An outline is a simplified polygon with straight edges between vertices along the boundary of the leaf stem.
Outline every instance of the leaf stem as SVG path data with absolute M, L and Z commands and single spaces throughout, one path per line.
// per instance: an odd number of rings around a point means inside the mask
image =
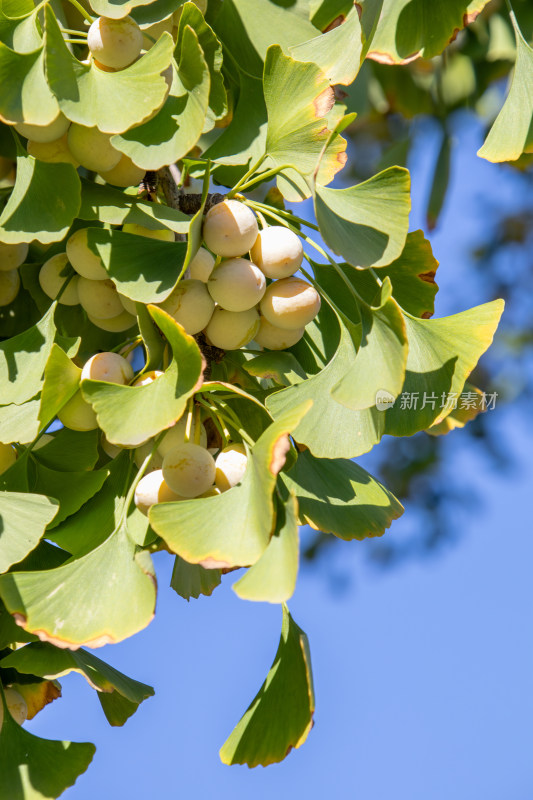
M 300 224 L 319 232 L 319 227 L 313 223 L 297 216 L 283 209 L 278 209 L 276 208 L 274 213 L 286 218 L 292 222 Z M 272 207 L 260 202 L 246 199 L 246 204 L 251 206 L 260 208 L 267 217 L 272 208 Z
M 284 164 L 265 171 L 245 182 L 240 185 L 239 191 L 243 191 L 247 190 L 257 183 L 262 181 L 267 180 L 275 176 L 280 172 L 286 169 L 295 169 L 292 165 L 288 164 Z
M 227 199 L 231 199 L 240 189 L 254 174 L 259 168 L 263 163 L 266 158 L 266 154 L 265 152 L 241 178 L 233 187 L 227 195 L 226 194 Z

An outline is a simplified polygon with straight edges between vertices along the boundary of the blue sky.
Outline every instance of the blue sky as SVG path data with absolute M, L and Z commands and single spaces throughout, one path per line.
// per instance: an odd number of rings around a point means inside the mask
M 290 610 L 310 639 L 317 703 L 314 727 L 302 749 L 292 752 L 283 764 L 267 768 L 226 767 L 219 763 L 218 750 L 261 684 L 277 648 L 281 615 L 278 607 L 242 602 L 231 591 L 232 576 L 210 597 L 187 603 L 169 590 L 170 559 L 161 553 L 156 559 L 160 588 L 156 619 L 149 628 L 130 641 L 97 652 L 116 667 L 156 688 L 156 696 L 146 701 L 122 729 L 109 728 L 94 694 L 79 675 L 63 679 L 63 700 L 55 702 L 27 726 L 31 731 L 48 737 L 96 742 L 97 752 L 89 771 L 63 796 L 69 800 L 214 797 L 233 798 L 345 797 L 367 800 L 502 800 L 530 800 L 533 789 L 533 653 L 531 627 L 533 543 L 530 532 L 530 497 L 533 475 L 530 455 L 533 437 L 521 409 L 501 405 L 492 413 L 498 434 L 507 441 L 516 461 L 509 475 L 498 474 L 464 432 L 455 432 L 449 449 L 449 473 L 466 475 L 479 494 L 475 508 L 454 518 L 458 542 L 429 559 L 408 561 L 385 573 L 372 568 L 364 558 L 368 542 L 337 543 L 320 563 L 303 567 Z M 459 141 L 450 194 L 440 226 L 430 238 L 440 264 L 437 315 L 450 314 L 487 299 L 482 281 L 468 277 L 468 251 L 492 216 L 486 199 L 511 207 L 516 201 L 513 175 L 475 158 L 482 132 L 464 117 L 456 127 Z M 420 147 L 412 164 L 414 182 L 412 228 L 421 227 L 431 148 Z M 404 517 L 386 535 L 400 539 L 409 535 L 409 504 Z M 425 127 L 420 135 L 431 144 L 433 130 Z

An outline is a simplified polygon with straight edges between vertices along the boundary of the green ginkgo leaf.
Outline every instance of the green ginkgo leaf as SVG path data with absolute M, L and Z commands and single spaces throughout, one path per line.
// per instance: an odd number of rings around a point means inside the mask
M 57 100 L 48 86 L 44 71 L 44 59 L 42 46 L 32 52 L 23 53 L 12 50 L 0 41 L 0 84 L 4 88 L 0 95 L 0 117 L 3 121 L 15 124 L 24 122 L 35 125 L 49 125 L 58 115 L 60 110 Z
M 52 439 L 43 443 L 39 442 L 32 450 L 33 457 L 41 464 L 49 468 L 65 472 L 72 471 L 92 470 L 98 459 L 98 443 L 100 435 L 98 430 L 84 431 L 74 431 L 67 428 L 62 428 L 54 433 Z
M 356 77 L 364 57 L 363 45 L 364 41 L 361 24 L 357 10 L 353 7 L 344 23 L 321 35 L 317 35 L 309 41 L 290 47 L 290 55 L 298 61 L 313 62 L 324 73 L 331 85 L 351 85 Z
M 439 54 L 455 37 L 460 30 L 473 21 L 490 0 L 384 0 L 382 13 L 372 44 L 369 57 L 384 64 L 405 64 L 422 57 L 429 59 Z
M 49 497 L 38 494 L 11 492 L 0 492 L 0 573 L 6 571 L 14 564 L 19 562 L 36 547 L 44 532 L 47 525 L 51 522 L 58 511 L 58 503 Z
M 265 379 L 271 379 L 280 385 L 289 386 L 295 383 L 299 383 L 307 377 L 305 372 L 294 355 L 286 351 L 265 351 L 244 364 L 243 367 L 248 374 Z
M 42 739 L 30 733 L 15 722 L 9 713 L 4 703 L 4 719 L 0 734 L 0 800 L 53 800 L 61 795 L 66 789 L 74 784 L 80 774 L 86 771 L 95 753 L 95 746 L 90 743 L 77 743 Z M 4 702 L 3 695 L 0 689 L 0 702 Z
M 213 497 L 153 505 L 148 513 L 152 527 L 165 542 L 169 549 L 191 563 L 199 563 L 203 566 L 214 568 L 250 565 L 255 563 L 267 548 L 274 522 L 274 505 L 272 496 L 277 475 L 284 464 L 289 445 L 288 436 L 309 409 L 311 402 L 306 402 L 293 407 L 267 428 L 248 453 L 248 463 L 242 482 L 228 491 Z
M 38 10 L 31 0 L 17 0 L 11 7 L 5 1 L 0 9 L 0 41 L 18 53 L 30 53 L 38 49 L 41 44 L 40 24 L 38 18 Z
M 299 454 L 296 464 L 289 472 L 283 475 L 283 481 L 297 497 L 300 520 L 325 533 L 331 533 L 344 540 L 362 539 L 382 535 L 395 519 L 401 516 L 404 509 L 395 496 L 359 465 L 346 459 L 317 459 L 308 450 Z
M 60 410 L 79 388 L 81 371 L 58 344 L 54 343 L 47 361 L 44 372 L 44 380 L 41 395 L 41 401 L 39 411 L 39 419 L 42 427 L 46 427 L 56 416 Z
M 174 163 L 185 156 L 196 144 L 204 128 L 209 99 L 210 77 L 208 68 L 195 32 L 188 26 L 183 29 L 178 49 L 179 53 L 178 68 L 173 70 L 173 80 L 169 95 L 163 106 L 152 119 L 121 134 L 113 137 L 112 142 L 116 149 L 124 153 L 138 165 L 145 169 L 156 170 L 166 165 Z
M 304 743 L 312 727 L 315 704 L 309 647 L 306 634 L 300 629 L 284 606 L 280 643 L 273 663 L 263 685 L 247 710 L 220 750 L 220 758 L 224 764 L 246 764 L 251 767 L 260 765 L 264 766 L 282 761 L 292 748 L 297 748 Z
M 21 444 L 27 444 L 33 441 L 39 433 L 40 425 L 39 417 L 40 403 L 40 398 L 39 396 L 20 405 L 14 403 L 0 407 L 0 442 L 8 443 L 13 442 L 17 442 Z
M 144 28 L 167 18 L 173 14 L 182 4 L 184 0 L 153 0 L 143 5 L 132 6 L 128 13 L 139 25 L 140 27 Z
M 170 585 L 176 592 L 179 595 L 188 601 L 192 598 L 198 599 L 201 595 L 210 596 L 216 587 L 220 585 L 221 581 L 221 569 L 207 569 L 198 564 L 192 564 L 186 561 L 179 556 L 176 556 L 173 569 Z
M 533 153 L 533 93 L 531 89 L 533 82 L 533 50 L 526 41 L 519 27 L 514 12 L 510 16 L 514 27 L 517 48 L 515 68 L 508 96 L 489 133 L 477 155 L 492 162 L 515 161 L 524 153 Z
M 1 661 L 2 668 L 15 668 L 19 673 L 35 675 L 48 680 L 57 679 L 74 671 L 83 676 L 92 688 L 97 691 L 100 699 L 102 695 L 116 693 L 132 703 L 135 711 L 146 698 L 154 695 L 153 688 L 130 678 L 82 648 L 74 651 L 58 648 L 46 642 L 36 642 L 20 648 Z M 110 720 L 111 724 L 124 724 L 125 719 Z
M 353 266 L 366 267 L 386 266 L 399 257 L 405 245 L 408 229 L 410 207 L 410 176 L 406 168 L 392 167 L 353 187 L 342 189 L 332 189 L 317 185 L 315 196 L 315 209 L 317 221 L 326 244 Z
M 297 579 L 299 554 L 298 517 L 298 504 L 294 496 L 290 494 L 285 504 L 278 501 L 277 505 L 276 528 L 265 551 L 257 562 L 248 569 L 242 577 L 232 587 L 236 594 L 242 599 L 253 601 L 276 603 L 284 603 L 293 595 Z
M 90 0 L 90 5 L 96 15 L 109 17 L 115 19 L 119 19 L 129 14 L 133 9 L 154 4 L 152 0 Z
M 72 471 L 67 472 L 51 469 L 39 463 L 35 469 L 35 480 L 31 488 L 38 493 L 47 495 L 59 501 L 60 508 L 54 519 L 53 527 L 80 509 L 88 500 L 99 492 L 110 472 L 105 468 L 89 471 L 85 470 L 80 472 Z
M 28 330 L 0 344 L 0 402 L 6 405 L 10 403 L 22 404 L 36 396 L 42 388 L 42 377 L 53 346 L 56 330 L 54 320 L 55 304 L 53 304 L 38 323 Z
M 90 228 L 87 239 L 89 246 L 100 258 L 110 277 L 120 292 L 135 301 L 145 303 L 160 303 L 167 298 L 176 284 L 182 268 L 188 244 L 181 242 L 170 242 L 102 228 Z
M 434 257 L 430 243 L 424 236 L 423 231 L 419 230 L 408 233 L 403 251 L 396 260 L 379 270 L 379 277 L 388 276 L 391 281 L 393 297 L 404 310 L 415 316 L 426 318 L 432 317 L 434 310 L 434 302 L 438 287 L 435 281 L 435 276 L 439 263 Z M 367 272 L 358 274 L 366 276 Z
M 98 381 L 87 380 L 82 382 L 82 394 L 91 404 L 97 415 L 98 423 L 109 441 L 114 444 L 134 446 L 141 444 L 161 431 L 173 425 L 183 414 L 188 398 L 201 386 L 204 363 L 202 355 L 194 339 L 164 311 L 154 306 L 149 306 L 150 314 L 165 336 L 172 350 L 173 356 L 171 363 L 162 376 L 144 386 L 126 386 Z
M 46 5 L 45 63 L 47 79 L 63 113 L 74 122 L 87 127 L 97 126 L 101 131 L 108 133 L 120 133 L 148 118 L 164 101 L 168 88 L 162 73 L 171 63 L 174 43 L 170 34 L 164 33 L 153 47 L 140 59 L 125 69 L 117 72 L 104 72 L 92 64 L 82 64 L 69 51 L 52 10 Z

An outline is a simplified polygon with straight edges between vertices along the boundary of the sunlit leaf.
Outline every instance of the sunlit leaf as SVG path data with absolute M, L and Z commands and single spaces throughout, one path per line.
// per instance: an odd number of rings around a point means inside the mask
M 61 685 L 56 681 L 49 681 L 43 680 L 36 683 L 13 683 L 11 687 L 21 694 L 25 701 L 28 711 L 27 719 L 31 721 L 44 707 L 60 697 L 61 697 Z
M 58 512 L 58 503 L 49 497 L 38 494 L 7 492 L 0 492 L 0 573 L 22 560 L 37 544 L 43 535 L 46 527 L 52 520 Z
M 483 394 L 478 388 L 467 382 L 464 387 L 460 395 L 454 399 L 454 408 L 443 420 L 429 427 L 426 432 L 434 436 L 444 435 L 458 428 L 462 428 L 469 422 L 476 418 L 478 414 L 486 410 L 486 399 Z M 465 393 L 468 393 L 470 399 L 473 395 L 473 402 L 463 403 L 462 398 Z
M 115 19 L 119 19 L 129 14 L 134 9 L 152 4 L 152 0 L 90 0 L 90 4 L 95 14 L 108 17 Z
M 381 278 L 387 276 L 391 279 L 393 297 L 404 310 L 418 317 L 428 318 L 434 314 L 434 302 L 438 287 L 435 281 L 435 274 L 439 264 L 433 254 L 430 242 L 424 236 L 423 231 L 420 230 L 408 233 L 403 251 L 396 260 L 378 271 Z
M 42 384 L 42 376 L 54 342 L 55 331 L 54 316 L 55 307 L 53 304 L 40 321 L 27 331 L 0 344 L 0 402 L 4 404 L 12 403 L 21 404 L 34 397 L 40 391 Z
M 268 351 L 260 354 L 244 364 L 243 368 L 251 375 L 265 379 L 272 379 L 282 385 L 288 386 L 299 382 L 307 377 L 305 372 L 293 354 L 286 351 Z
M 0 9 L 0 40 L 6 45 L 19 53 L 29 53 L 39 48 L 41 44 L 41 38 L 36 8 L 31 0 L 16 0 L 16 4 L 10 6 L 5 1 Z
M 317 35 L 312 40 L 290 47 L 290 55 L 298 61 L 310 61 L 317 65 L 332 85 L 340 84 L 349 85 L 354 81 L 363 59 L 363 35 L 357 10 L 353 8 L 343 24 L 322 35 Z
M 40 424 L 39 420 L 40 398 L 39 396 L 20 405 L 12 404 L 0 406 L 0 442 L 8 443 L 13 442 L 18 442 L 21 444 L 27 444 L 33 441 L 39 432 Z
M 15 52 L 0 41 L 0 84 L 3 88 L 0 97 L 0 117 L 3 121 L 13 123 L 27 123 L 37 125 L 48 125 L 59 115 L 59 106 L 47 83 L 44 72 L 43 53 L 44 48 L 40 47 L 32 52 Z
M 44 380 L 39 411 L 39 420 L 44 427 L 52 421 L 63 406 L 75 393 L 79 388 L 81 370 L 74 364 L 61 347 L 54 343 L 47 361 L 44 372 Z

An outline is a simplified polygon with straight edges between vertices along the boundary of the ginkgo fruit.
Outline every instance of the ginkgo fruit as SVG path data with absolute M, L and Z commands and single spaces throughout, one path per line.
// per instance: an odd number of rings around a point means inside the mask
M 119 19 L 115 19 L 104 17 L 98 17 L 91 25 L 88 32 L 87 42 L 90 52 L 97 61 L 104 66 L 119 70 L 126 68 L 140 55 L 143 44 L 143 35 L 141 29 L 134 19 L 129 16 L 125 16 Z
M 208 290 L 215 302 L 225 310 L 237 312 L 246 311 L 257 305 L 265 293 L 266 287 L 265 276 L 257 266 L 246 259 L 240 258 L 233 258 L 224 261 L 213 270 L 207 284 Z
M 174 492 L 166 482 L 161 469 L 157 469 L 143 476 L 135 489 L 134 500 L 136 506 L 142 513 L 146 515 L 150 507 L 157 503 L 177 501 L 186 499 Z
M 18 691 L 10 687 L 5 687 L 3 690 L 8 711 L 18 725 L 22 725 L 26 720 L 28 716 L 28 710 L 26 701 Z M 4 719 L 4 706 L 0 699 L 0 731 L 2 727 Z
M 154 439 L 152 438 L 135 449 L 134 460 L 138 468 L 140 468 L 148 456 L 152 453 L 154 445 Z M 149 471 L 161 469 L 163 461 L 163 457 L 156 451 L 152 456 L 148 466 Z
M 281 328 L 271 324 L 265 317 L 261 317 L 260 327 L 253 340 L 262 347 L 271 350 L 284 350 L 296 344 L 303 336 L 305 332 L 305 328 L 303 327 L 290 330 Z
M 205 330 L 208 341 L 214 346 L 224 350 L 235 350 L 244 346 L 254 339 L 260 324 L 260 317 L 255 309 L 239 312 L 231 312 L 220 308 L 216 308 L 210 321 Z
M 207 249 L 200 247 L 196 254 L 189 264 L 189 277 L 192 279 L 201 281 L 207 283 L 214 267 L 215 263 L 215 259 L 211 253 Z
M 66 253 L 71 264 L 77 273 L 83 277 L 94 281 L 107 279 L 108 275 L 99 256 L 89 248 L 87 235 L 90 228 L 83 228 L 78 230 L 68 238 L 66 245 Z
M 123 232 L 164 241 L 175 242 L 175 237 L 174 232 L 166 228 L 162 229 L 152 229 L 132 223 L 125 223 L 122 228 Z
M 108 319 L 120 315 L 124 310 L 119 294 L 114 284 L 110 279 L 104 280 L 91 280 L 84 277 L 79 277 L 78 286 L 79 302 L 90 317 L 94 317 L 100 320 Z
M 122 154 L 113 147 L 110 141 L 111 135 L 103 132 L 95 127 L 87 127 L 74 123 L 68 129 L 67 142 L 70 151 L 75 160 L 86 169 L 100 173 L 112 170 L 119 162 Z
M 47 296 L 53 299 L 58 298 L 58 303 L 69 306 L 73 306 L 79 304 L 78 284 L 80 279 L 78 275 L 69 275 L 70 267 L 68 257 L 66 253 L 60 253 L 47 260 L 40 269 L 38 278 L 40 286 Z M 59 297 L 58 296 L 62 288 L 68 280 L 68 284 Z
M 187 414 L 184 414 L 168 431 L 163 438 L 158 447 L 158 453 L 163 457 L 174 448 L 185 442 L 186 429 L 187 425 Z M 196 419 L 193 418 L 191 426 L 190 441 L 198 444 L 204 448 L 207 446 L 207 433 L 203 423 L 200 422 L 199 434 L 197 438 L 197 426 Z
M 209 490 L 214 482 L 216 469 L 214 459 L 208 451 L 199 445 L 188 442 L 179 445 L 168 452 L 163 459 L 162 473 L 166 482 L 174 492 L 186 498 L 194 498 Z
M 187 279 L 179 282 L 167 299 L 159 305 L 165 311 L 191 335 L 198 333 L 208 325 L 216 305 L 205 284 L 197 280 Z
M 135 301 L 132 300 L 124 295 L 119 293 L 120 300 L 125 310 L 129 313 L 133 315 L 137 313 Z
M 269 285 L 260 304 L 260 309 L 263 316 L 274 326 L 290 330 L 300 329 L 312 321 L 320 309 L 320 296 L 314 287 L 302 279 L 291 277 L 276 281 Z
M 107 182 L 115 186 L 123 188 L 140 184 L 145 175 L 146 170 L 139 167 L 127 156 L 124 153 L 115 167 L 106 172 L 100 172 L 101 177 Z
M 17 458 L 17 453 L 15 449 L 12 444 L 8 444 L 0 443 L 0 474 L 1 474 L 11 467 L 15 462 Z
M 0 243 L 0 271 L 10 271 L 17 268 L 24 263 L 28 254 L 29 245 L 25 243 L 17 244 L 8 244 Z
M 33 140 L 28 140 L 26 146 L 27 151 L 30 155 L 39 160 L 50 163 L 70 163 L 76 168 L 80 165 L 73 156 L 68 146 L 68 136 L 66 132 L 62 137 L 49 142 L 41 142 Z
M 88 314 L 88 317 L 91 323 L 102 330 L 115 333 L 129 330 L 132 326 L 137 324 L 137 318 L 125 310 L 113 317 L 101 319 Z
M 294 232 L 283 226 L 272 226 L 261 230 L 250 252 L 252 260 L 268 278 L 275 279 L 285 278 L 294 274 L 301 265 L 303 257 L 303 248 L 301 240 Z
M 131 365 L 127 360 L 117 353 L 111 352 L 102 352 L 94 355 L 86 362 L 82 370 L 81 376 L 81 380 L 92 380 L 103 381 L 125 385 L 129 383 L 133 378 L 134 373 Z
M 78 390 L 68 402 L 62 407 L 57 416 L 61 423 L 67 428 L 77 431 L 87 431 L 96 429 L 98 427 L 96 415 L 92 407 L 83 397 L 81 390 Z
M 51 123 L 43 126 L 23 123 L 17 124 L 14 127 L 17 132 L 24 137 L 35 142 L 44 143 L 52 142 L 60 138 L 66 134 L 71 123 L 60 111 L 57 116 Z
M 247 465 L 247 455 L 244 445 L 239 443 L 233 443 L 224 448 L 218 455 L 215 461 L 216 468 L 215 481 L 216 487 L 223 492 L 228 490 L 242 481 Z
M 16 298 L 20 288 L 21 283 L 19 273 L 17 269 L 6 271 L 0 271 L 0 307 L 8 305 Z
M 132 385 L 135 386 L 142 386 L 147 385 L 154 382 L 156 379 L 164 374 L 163 371 L 157 370 L 152 370 L 142 375 L 136 379 Z
M 233 257 L 242 256 L 250 250 L 257 238 L 258 232 L 257 220 L 252 210 L 242 203 L 236 200 L 228 199 L 213 206 L 206 215 L 203 227 L 203 237 L 208 248 L 217 255 L 225 257 Z

